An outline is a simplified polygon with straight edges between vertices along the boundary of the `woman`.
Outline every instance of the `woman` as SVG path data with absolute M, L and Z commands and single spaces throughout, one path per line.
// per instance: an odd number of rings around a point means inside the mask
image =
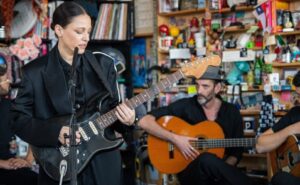
M 116 72 L 113 63 L 110 58 L 104 56 L 98 57 L 94 56 L 91 52 L 86 50 L 90 35 L 91 29 L 91 19 L 84 9 L 79 5 L 73 2 L 66 2 L 57 7 L 53 15 L 53 20 L 51 27 L 54 31 L 58 39 L 58 44 L 45 56 L 31 62 L 23 68 L 23 76 L 21 86 L 12 108 L 14 121 L 12 126 L 17 135 L 32 145 L 39 147 L 57 147 L 65 144 L 68 145 L 69 141 L 65 135 L 70 131 L 68 127 L 54 121 L 56 117 L 64 115 L 69 115 L 72 111 L 70 98 L 68 92 L 68 85 L 71 73 L 71 68 L 75 47 L 78 47 L 77 79 L 75 107 L 86 115 L 90 112 L 90 106 L 85 106 L 93 97 L 98 96 L 97 100 L 104 99 L 101 103 L 101 113 L 106 112 L 117 106 L 115 113 L 119 121 L 115 123 L 105 131 L 105 135 L 110 138 L 114 138 L 114 130 L 121 132 L 125 130 L 124 128 L 133 124 L 135 119 L 135 111 L 124 104 L 116 106 L 119 102 L 119 98 L 116 81 Z M 118 150 L 110 150 L 96 153 L 89 162 L 82 172 L 78 174 L 78 184 L 87 185 L 119 185 L 121 182 L 121 158 Z M 39 179 L 39 184 L 47 185 L 59 183 L 48 177 L 43 168 L 40 168 Z M 78 131 L 76 133 L 76 142 L 79 143 L 81 137 Z

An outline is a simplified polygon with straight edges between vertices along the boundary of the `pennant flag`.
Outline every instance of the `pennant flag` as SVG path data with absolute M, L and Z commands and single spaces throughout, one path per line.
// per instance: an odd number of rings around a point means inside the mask
M 271 31 L 271 13 L 270 11 L 271 5 L 269 1 L 266 1 L 261 4 L 257 6 L 253 12 L 254 16 L 259 20 L 259 23 L 263 29 L 263 33 L 264 32 L 266 31 L 270 33 Z

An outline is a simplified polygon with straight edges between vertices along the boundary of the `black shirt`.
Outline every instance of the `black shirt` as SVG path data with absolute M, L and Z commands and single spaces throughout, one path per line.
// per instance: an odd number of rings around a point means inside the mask
M 75 91 L 75 102 L 77 105 L 81 105 L 85 104 L 86 100 L 85 99 L 85 91 L 83 83 L 83 69 L 82 65 L 81 56 L 78 56 L 78 61 L 75 62 L 77 62 L 76 69 L 77 74 Z M 72 66 L 68 63 L 58 54 L 59 56 L 59 61 L 63 70 L 65 78 L 66 83 L 69 85 L 70 79 L 72 78 L 71 69 L 72 71 Z
M 152 111 L 151 113 L 157 119 L 162 116 L 169 115 L 176 116 L 184 120 L 190 124 L 193 125 L 207 120 L 207 118 L 202 107 L 197 100 L 197 96 L 194 96 L 190 98 L 185 98 L 177 101 L 173 103 L 166 107 L 162 107 Z M 216 118 L 215 122 L 219 124 L 223 130 L 225 138 L 243 138 L 243 123 L 242 118 L 238 109 L 232 104 L 222 101 L 222 103 Z M 235 156 L 238 160 L 242 157 L 243 149 L 241 148 L 225 148 L 225 154 L 224 159 L 228 156 Z
M 10 120 L 10 114 L 11 100 L 3 98 L 1 98 L 0 101 L 0 159 L 8 159 L 15 156 L 10 151 L 10 143 L 12 140 L 14 136 L 10 128 L 9 122 Z
M 272 130 L 275 132 L 277 132 L 287 127 L 288 126 L 293 124 L 299 121 L 300 121 L 300 106 L 296 106 L 294 107 L 284 116 L 272 127 Z

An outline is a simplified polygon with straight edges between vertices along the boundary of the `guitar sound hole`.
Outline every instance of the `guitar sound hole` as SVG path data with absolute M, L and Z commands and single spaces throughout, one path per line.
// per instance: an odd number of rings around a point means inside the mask
M 293 162 L 294 159 L 291 152 L 289 152 L 288 155 L 289 162 L 291 166 L 294 166 L 294 160 Z
M 206 149 L 208 144 L 206 140 L 206 138 L 202 137 L 198 137 L 198 143 L 197 141 L 196 147 L 200 150 L 205 150 Z

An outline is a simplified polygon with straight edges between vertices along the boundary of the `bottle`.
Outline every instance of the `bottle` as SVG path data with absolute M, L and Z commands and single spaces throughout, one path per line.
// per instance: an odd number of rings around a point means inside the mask
M 257 55 L 255 60 L 254 69 L 254 84 L 257 85 L 261 85 L 262 83 L 262 60 L 260 55 Z
M 290 48 L 288 44 L 287 46 L 286 49 L 285 58 L 286 56 L 285 62 L 287 63 L 291 63 L 292 60 L 290 59 L 292 59 L 291 56 L 292 53 Z
M 254 76 L 252 68 L 253 68 L 250 64 L 250 69 L 248 73 L 247 74 L 247 83 L 248 87 L 252 87 L 254 83 Z

